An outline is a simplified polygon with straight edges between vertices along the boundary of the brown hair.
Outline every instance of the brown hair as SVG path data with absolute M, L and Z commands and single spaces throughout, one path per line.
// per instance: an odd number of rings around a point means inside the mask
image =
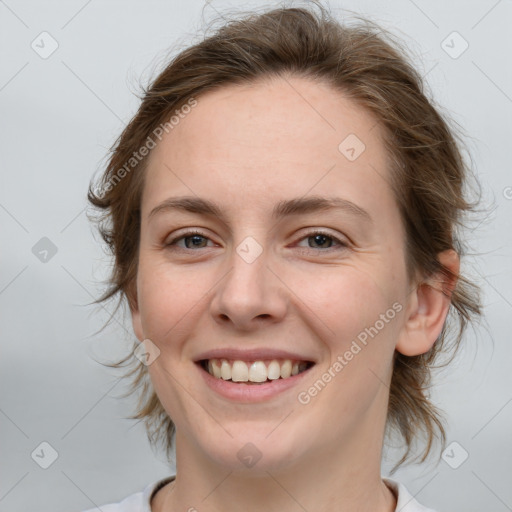
M 295 75 L 329 83 L 374 116 L 383 127 L 391 170 L 391 183 L 405 228 L 408 277 L 425 279 L 436 274 L 449 277 L 453 274 L 438 261 L 437 253 L 453 247 L 461 256 L 465 249 L 455 234 L 463 225 L 463 215 L 474 210 L 475 204 L 465 199 L 469 168 L 464 161 L 453 131 L 425 94 L 422 76 L 406 61 L 407 52 L 392 36 L 370 21 L 361 18 L 357 24 L 343 26 L 322 6 L 315 8 L 280 8 L 231 20 L 209 36 L 178 54 L 144 92 L 139 110 L 114 144 L 106 169 L 97 185 L 89 185 L 88 200 L 102 213 L 97 220 L 100 232 L 115 260 L 108 289 L 97 303 L 118 296 L 118 308 L 126 297 L 129 306 L 136 305 L 136 280 L 140 227 L 140 205 L 147 157 L 127 164 L 159 126 L 168 121 L 170 115 L 189 101 L 205 92 L 225 85 L 255 82 L 259 78 Z M 427 442 L 421 463 L 428 457 L 437 432 L 443 448 L 446 440 L 441 413 L 428 398 L 432 370 L 450 363 L 459 346 L 467 323 L 481 313 L 478 286 L 459 273 L 447 320 L 439 337 L 429 353 L 411 357 L 395 352 L 386 429 L 386 435 L 395 430 L 403 437 L 407 450 L 392 472 L 408 459 L 413 441 L 421 434 L 426 435 Z M 168 457 L 171 453 L 174 424 L 163 408 L 151 385 L 146 367 L 134 356 L 133 351 L 112 367 L 133 366 L 125 376 L 134 376 L 130 392 L 141 391 L 137 411 L 131 418 L 143 419 L 151 446 L 163 441 Z M 443 365 L 434 366 L 442 353 L 448 353 L 448 348 L 454 348 L 453 357 Z

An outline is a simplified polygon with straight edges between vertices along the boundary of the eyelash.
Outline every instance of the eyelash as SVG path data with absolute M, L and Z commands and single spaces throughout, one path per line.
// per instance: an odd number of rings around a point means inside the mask
M 339 248 L 331 247 L 324 249 L 320 249 L 316 250 L 313 248 L 305 248 L 316 252 L 324 252 L 322 253 L 330 252 L 334 250 L 344 250 L 349 247 L 348 243 L 324 231 L 320 230 L 316 230 L 308 233 L 299 239 L 299 241 L 312 237 L 319 235 L 324 236 L 339 244 Z M 177 241 L 194 236 L 200 236 L 205 239 L 210 240 L 208 236 L 207 236 L 201 231 L 194 230 L 185 233 L 175 238 L 168 243 L 163 244 L 167 247 L 171 248 L 175 245 Z M 177 250 L 190 251 L 195 251 L 195 249 L 189 248 L 178 247 Z M 204 249 L 202 246 L 198 249 Z

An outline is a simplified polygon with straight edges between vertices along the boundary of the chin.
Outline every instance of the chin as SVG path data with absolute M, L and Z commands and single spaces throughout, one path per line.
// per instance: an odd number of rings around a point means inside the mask
M 289 426 L 276 427 L 280 421 L 257 426 L 246 421 L 230 425 L 226 425 L 226 429 L 231 433 L 232 437 L 225 433 L 220 437 L 214 434 L 218 429 L 210 430 L 212 435 L 198 440 L 198 444 L 215 465 L 222 467 L 229 471 L 239 473 L 250 473 L 254 475 L 268 476 L 267 472 L 273 473 L 289 468 L 307 449 L 305 440 L 312 438 L 305 433 L 305 438 L 301 441 L 292 435 Z M 277 431 L 282 428 L 281 432 Z

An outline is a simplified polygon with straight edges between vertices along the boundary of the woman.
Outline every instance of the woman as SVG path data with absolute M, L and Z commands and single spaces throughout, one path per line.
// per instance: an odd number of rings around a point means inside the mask
M 452 340 L 457 348 L 469 317 L 480 313 L 476 287 L 459 272 L 461 247 L 455 236 L 462 214 L 473 206 L 462 195 L 467 171 L 451 130 L 423 93 L 420 75 L 408 64 L 400 47 L 368 22 L 345 28 L 319 6 L 315 9 L 277 9 L 228 23 L 212 36 L 180 53 L 151 84 L 137 113 L 118 139 L 100 183 L 89 188 L 89 201 L 104 213 L 99 227 L 116 260 L 109 289 L 100 301 L 117 295 L 129 305 L 137 341 L 133 350 L 118 366 L 132 360 L 133 389 L 143 389 L 136 417 L 145 420 L 151 442 L 161 441 L 169 454 L 175 442 L 176 474 L 101 510 L 111 511 L 350 510 L 389 512 L 429 511 L 413 499 L 403 484 L 380 475 L 384 436 L 394 430 L 403 436 L 407 450 L 397 467 L 408 458 L 413 439 L 426 432 L 423 462 L 431 451 L 434 437 L 446 441 L 440 414 L 427 398 L 431 369 L 441 349 Z M 453 334 L 446 328 L 449 311 L 459 319 L 459 330 Z

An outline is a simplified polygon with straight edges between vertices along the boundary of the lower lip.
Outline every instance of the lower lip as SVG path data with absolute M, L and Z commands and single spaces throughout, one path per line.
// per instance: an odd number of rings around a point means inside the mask
M 219 379 L 213 376 L 202 368 L 200 364 L 196 364 L 206 383 L 211 389 L 220 395 L 231 400 L 246 403 L 262 402 L 268 400 L 300 383 L 305 375 L 310 371 L 311 367 L 300 373 L 285 379 L 281 378 L 260 384 L 235 383 L 230 380 Z

